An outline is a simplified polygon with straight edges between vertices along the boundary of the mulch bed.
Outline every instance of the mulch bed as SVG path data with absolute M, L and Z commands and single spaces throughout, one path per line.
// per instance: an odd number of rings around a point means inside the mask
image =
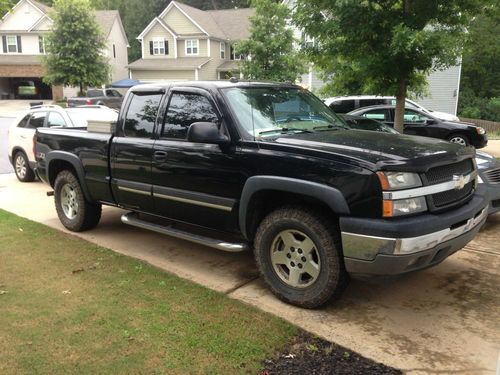
M 363 357 L 358 354 L 340 346 L 329 342 L 306 333 L 302 333 L 280 353 L 271 359 L 266 359 L 263 364 L 263 369 L 260 374 L 262 375 L 289 374 L 356 374 L 385 375 L 402 374 L 401 371 Z

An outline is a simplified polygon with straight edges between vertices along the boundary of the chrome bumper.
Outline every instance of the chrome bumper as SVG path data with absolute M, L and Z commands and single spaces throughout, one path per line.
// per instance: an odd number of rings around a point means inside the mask
M 379 254 L 398 256 L 413 254 L 434 248 L 443 243 L 450 241 L 471 231 L 479 225 L 484 222 L 488 214 L 488 207 L 485 207 L 473 217 L 464 222 L 439 231 L 415 237 L 407 238 L 392 238 L 372 236 L 346 232 L 342 232 L 342 244 L 345 257 L 366 260 L 373 260 Z

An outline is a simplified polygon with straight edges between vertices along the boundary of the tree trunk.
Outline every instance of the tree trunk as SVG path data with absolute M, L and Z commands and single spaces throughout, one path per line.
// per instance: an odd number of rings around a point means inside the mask
M 400 77 L 399 82 L 398 92 L 396 96 L 396 104 L 394 124 L 394 129 L 403 134 L 404 128 L 404 120 L 405 104 L 407 84 L 405 77 Z
M 79 96 L 84 96 L 83 89 L 83 84 L 81 81 L 79 85 L 79 89 L 80 93 L 79 91 Z

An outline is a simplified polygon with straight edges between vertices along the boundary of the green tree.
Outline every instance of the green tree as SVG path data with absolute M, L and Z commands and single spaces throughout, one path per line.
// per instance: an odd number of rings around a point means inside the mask
M 466 28 L 475 15 L 480 12 L 487 0 L 297 0 L 296 23 L 317 41 L 316 46 L 309 53 L 318 68 L 329 74 L 335 74 L 335 80 L 340 82 L 345 79 L 348 85 L 353 83 L 353 78 L 357 76 L 362 87 L 370 89 L 371 93 L 395 95 L 397 99 L 395 129 L 403 131 L 404 102 L 409 90 L 421 92 L 425 86 L 427 74 L 434 70 L 444 69 L 457 63 L 462 51 Z
M 251 79 L 278 81 L 295 81 L 305 69 L 300 55 L 293 46 L 295 42 L 293 32 L 287 23 L 290 19 L 290 11 L 286 5 L 269 0 L 253 0 L 252 5 L 257 11 L 251 19 L 250 34 L 250 39 L 236 43 L 236 53 L 248 56 L 241 64 L 241 70 L 244 76 Z
M 82 93 L 84 87 L 101 85 L 109 81 L 110 68 L 107 59 L 102 53 L 106 46 L 102 32 L 92 13 L 92 9 L 88 0 L 55 0 L 51 16 L 54 22 L 52 30 L 48 33 L 46 41 L 47 54 L 43 61 L 47 72 L 43 79 L 47 84 L 79 86 Z

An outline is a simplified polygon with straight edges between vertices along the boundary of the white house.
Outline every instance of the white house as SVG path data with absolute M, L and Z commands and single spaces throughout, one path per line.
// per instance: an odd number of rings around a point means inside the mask
M 38 98 L 43 99 L 54 99 L 73 95 L 75 90 L 59 87 L 50 87 L 42 82 L 44 72 L 40 58 L 45 52 L 44 36 L 52 28 L 52 21 L 50 15 L 51 8 L 34 0 L 20 0 L 3 18 L 0 24 L 0 95 L 4 98 L 15 98 L 18 94 L 18 88 L 22 85 L 33 85 L 37 88 Z M 95 11 L 96 22 L 100 25 L 106 38 L 107 49 L 102 53 L 108 56 L 112 71 L 110 79 L 116 80 L 128 77 L 128 51 L 128 41 L 118 11 L 114 10 Z

